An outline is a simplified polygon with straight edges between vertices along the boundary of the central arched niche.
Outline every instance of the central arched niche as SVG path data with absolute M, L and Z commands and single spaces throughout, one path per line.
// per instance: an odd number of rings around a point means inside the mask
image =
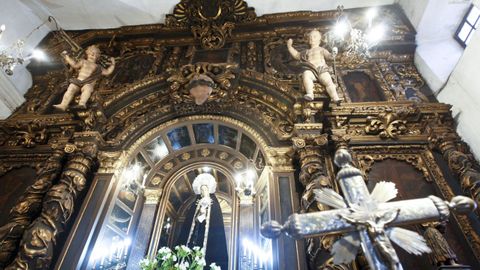
M 238 211 L 234 179 L 229 170 L 222 165 L 208 162 L 200 162 L 186 167 L 175 174 L 167 183 L 165 189 L 166 194 L 160 202 L 156 218 L 158 221 L 157 235 L 154 236 L 156 244 L 151 249 L 156 250 L 160 247 L 165 246 L 172 248 L 177 245 L 185 244 L 180 241 L 180 233 L 184 225 L 187 213 L 196 201 L 196 197 L 193 191 L 192 184 L 196 176 L 202 173 L 208 173 L 214 176 L 217 181 L 217 190 L 215 194 L 219 202 L 222 214 L 229 257 L 231 258 L 232 250 L 235 250 L 235 242 L 233 237 L 237 228 L 236 224 L 232 222 Z
M 258 226 L 257 217 L 261 216 L 269 218 L 271 209 L 255 205 L 261 200 L 254 200 L 250 206 L 242 206 L 235 190 L 236 186 L 235 176 L 253 168 L 255 172 L 255 188 L 268 195 L 267 177 L 259 178 L 266 167 L 265 150 L 267 146 L 264 139 L 253 129 L 239 121 L 227 117 L 207 115 L 181 118 L 163 124 L 145 133 L 131 145 L 118 165 L 120 169 L 116 175 L 117 183 L 112 192 L 112 196 L 104 221 L 100 226 L 99 234 L 92 248 L 94 254 L 102 254 L 109 250 L 112 243 L 124 243 L 126 238 L 131 240 L 131 245 L 125 252 L 123 262 L 128 265 L 127 269 L 134 269 L 145 254 L 152 256 L 163 243 L 173 244 L 174 236 L 167 235 L 164 230 L 170 219 L 170 227 L 175 228 L 174 222 L 182 223 L 182 209 L 194 202 L 190 186 L 194 175 L 208 167 L 216 177 L 219 191 L 218 195 L 223 207 L 229 238 L 228 247 L 230 269 L 236 269 L 239 245 L 239 231 L 251 237 L 256 229 L 252 226 Z M 97 258 L 90 256 L 88 269 L 91 269 L 91 265 Z M 240 220 L 239 212 L 242 212 L 242 217 L 249 222 Z M 261 243 L 265 246 L 271 250 L 271 244 Z M 259 208 L 268 209 L 260 214 Z M 264 196 L 263 204 L 268 200 L 268 196 Z

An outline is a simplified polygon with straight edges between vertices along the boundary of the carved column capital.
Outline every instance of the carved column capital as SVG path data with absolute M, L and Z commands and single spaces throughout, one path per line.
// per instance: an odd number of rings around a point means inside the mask
M 144 204 L 151 205 L 155 205 L 158 203 L 161 196 L 163 192 L 163 189 L 148 189 L 148 188 L 144 190 L 145 201 Z
M 299 137 L 293 137 L 292 140 L 294 149 L 297 150 L 305 148 L 306 144 L 306 143 L 305 139 L 303 139 Z
M 293 157 L 294 151 L 292 147 L 272 147 L 267 149 L 266 153 L 270 164 L 272 164 L 272 170 L 275 172 L 290 172 L 295 170 L 293 166 Z
M 98 172 L 101 173 L 114 173 L 117 171 L 118 167 L 123 159 L 126 157 L 125 152 L 107 152 L 101 151 L 98 153 L 99 167 Z
M 331 138 L 334 143 L 335 147 L 336 150 L 343 149 L 347 149 L 350 141 L 351 140 L 351 136 L 345 133 L 347 132 L 343 129 L 333 129 L 332 132 Z

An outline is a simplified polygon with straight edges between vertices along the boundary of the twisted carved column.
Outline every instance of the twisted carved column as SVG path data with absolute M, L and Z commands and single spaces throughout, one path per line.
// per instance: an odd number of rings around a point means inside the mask
M 313 189 L 324 187 L 333 188 L 326 169 L 324 159 L 325 152 L 322 156 L 322 147 L 325 147 L 328 141 L 325 135 L 321 135 L 312 140 L 296 137 L 292 139 L 295 149 L 298 154 L 300 164 L 300 168 L 299 180 L 305 188 L 305 190 L 302 195 L 301 202 L 301 208 L 303 213 L 321 210 L 324 210 L 324 206 L 319 204 L 315 205 L 312 203 L 316 202 L 314 198 Z
M 40 217 L 36 219 L 24 234 L 20 245 L 20 249 L 14 261 L 6 268 L 7 270 L 22 269 L 49 269 L 60 234 L 65 231 L 67 225 L 72 217 L 77 199 L 87 186 L 87 176 L 90 171 L 97 153 L 97 146 L 92 143 L 83 143 L 80 148 L 70 155 L 65 168 L 61 175 L 59 183 L 55 185 L 50 189 L 45 197 Z
M 325 159 L 326 154 L 325 149 L 328 142 L 327 134 L 320 134 L 322 135 L 310 136 L 302 136 L 293 138 L 293 143 L 299 159 L 300 167 L 299 179 L 305 189 L 301 197 L 301 212 L 303 213 L 327 210 L 328 207 L 315 201 L 314 189 L 323 188 L 333 188 L 333 184 L 331 182 L 326 168 Z M 331 237 L 316 237 L 306 239 L 307 251 L 307 255 L 310 269 L 316 269 L 318 263 L 317 256 L 321 250 L 328 250 L 332 244 Z
M 9 222 L 0 228 L 0 268 L 5 267 L 12 260 L 22 236 L 27 227 L 39 214 L 42 208 L 42 201 L 45 195 L 59 175 L 62 167 L 62 161 L 64 157 L 64 150 L 56 148 L 49 158 L 44 163 L 38 176 L 36 181 L 30 186 L 27 189 L 17 202 L 10 212 Z
M 460 183 L 462 188 L 464 192 L 469 193 L 471 197 L 478 205 L 480 202 L 480 172 L 474 168 L 474 164 L 467 155 L 457 149 L 456 146 L 455 141 L 451 140 L 445 140 L 447 141 L 442 141 L 438 144 L 438 148 L 441 152 L 448 163 L 449 168 L 456 173 L 459 177 Z

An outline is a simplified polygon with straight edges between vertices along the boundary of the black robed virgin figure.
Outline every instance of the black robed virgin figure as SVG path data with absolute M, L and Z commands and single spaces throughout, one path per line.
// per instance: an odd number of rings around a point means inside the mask
M 223 217 L 219 203 L 215 195 L 216 187 L 216 179 L 210 174 L 206 173 L 202 173 L 195 178 L 192 185 L 194 191 L 197 197 L 195 202 L 188 211 L 180 233 L 175 245 L 179 245 L 186 244 L 190 248 L 197 246 L 205 249 L 206 253 L 205 258 L 207 267 L 212 263 L 216 263 L 223 270 L 228 270 L 228 255 Z

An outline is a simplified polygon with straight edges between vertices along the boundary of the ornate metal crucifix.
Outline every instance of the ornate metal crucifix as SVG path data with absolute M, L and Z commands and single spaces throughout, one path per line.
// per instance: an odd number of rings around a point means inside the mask
M 295 239 L 338 234 L 345 234 L 332 245 L 332 253 L 335 264 L 348 263 L 355 259 L 360 247 L 361 247 L 372 270 L 402 270 L 401 264 L 391 242 L 392 241 L 408 252 L 417 255 L 431 251 L 422 236 L 417 233 L 396 226 L 421 223 L 448 219 L 451 209 L 463 215 L 475 209 L 476 205 L 474 201 L 464 196 L 455 196 L 450 203 L 434 196 L 418 199 L 390 202 L 398 194 L 394 183 L 388 182 L 378 182 L 371 194 L 368 190 L 360 171 L 351 165 L 351 157 L 347 150 L 341 149 L 336 152 L 335 159 L 335 164 L 341 168 L 337 176 L 337 180 L 345 198 L 330 189 L 320 189 L 315 191 L 317 201 L 330 206 L 334 210 L 302 214 L 292 214 L 283 226 L 275 221 L 268 222 L 262 226 L 262 235 L 269 238 L 276 238 L 283 232 Z

